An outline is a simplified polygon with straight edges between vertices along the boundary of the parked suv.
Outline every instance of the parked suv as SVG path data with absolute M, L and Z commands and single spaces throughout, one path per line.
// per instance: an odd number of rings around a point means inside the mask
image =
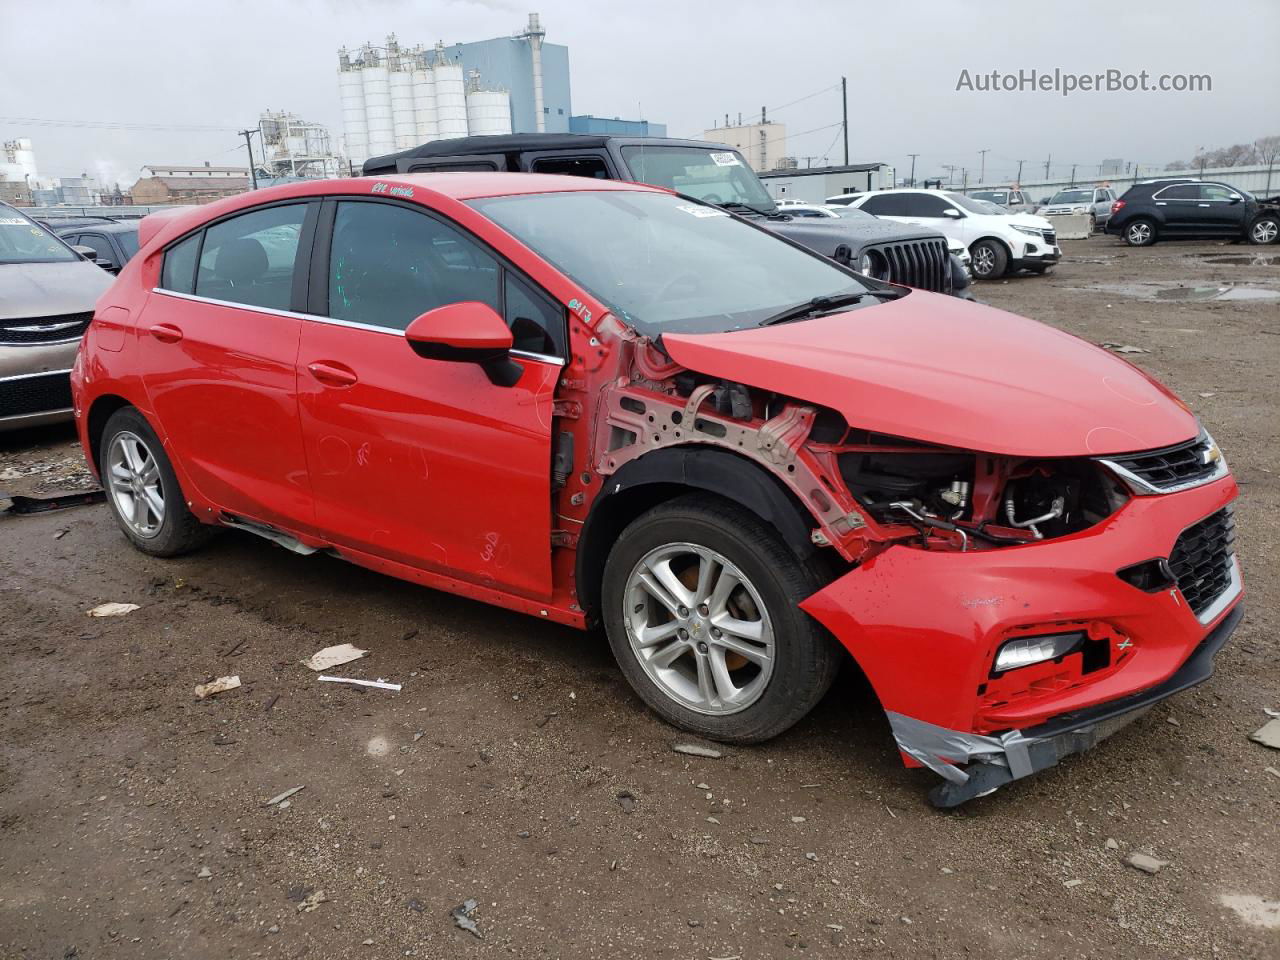
M 1100 228 L 1104 228 L 1111 218 L 1113 206 L 1117 198 L 1115 191 L 1109 187 L 1083 187 L 1058 191 L 1038 212 L 1045 217 L 1050 217 L 1062 215 L 1089 214 L 1091 231 Z
M 1023 269 L 1042 274 L 1059 261 L 1061 256 L 1054 227 L 1045 218 L 1028 214 L 1007 214 L 998 212 L 989 202 L 949 191 L 910 189 L 895 189 L 859 195 L 852 203 L 856 207 L 882 218 L 925 224 L 966 245 L 971 252 L 973 275 L 982 280 L 998 279 L 1008 272 Z
M 823 697 L 844 657 L 853 657 L 876 691 L 904 760 L 942 777 L 934 802 L 951 806 L 1082 751 L 1150 705 L 1210 676 L 1213 658 L 1243 615 L 1231 509 L 1238 490 L 1217 447 L 1183 402 L 1120 357 L 1047 326 L 970 302 L 875 281 L 714 206 L 644 185 L 574 177 L 457 173 L 309 181 L 261 190 L 141 223 L 141 248 L 101 302 L 72 374 L 80 441 L 124 536 L 142 552 L 167 557 L 197 547 L 216 526 L 239 527 L 303 554 L 324 550 L 375 570 L 578 628 L 601 622 L 621 670 L 641 698 L 669 722 L 700 735 L 737 744 L 764 740 L 794 725 Z
M 632 138 L 563 134 L 525 134 L 458 138 L 429 143 L 398 153 L 368 160 L 362 169 L 365 175 L 416 172 L 450 172 L 476 170 L 561 174 L 653 184 L 711 203 L 855 269 L 875 269 L 879 277 L 910 286 L 972 299 L 969 276 L 960 262 L 949 256 L 944 237 L 937 230 L 875 221 L 850 221 L 788 214 L 787 206 L 799 201 L 786 201 L 779 207 L 736 149 L 723 144 L 662 138 Z
M 1030 194 L 1018 188 L 1000 188 L 998 189 L 972 190 L 967 192 L 968 196 L 998 205 L 1013 213 L 1027 213 L 1032 214 L 1036 212 L 1036 204 L 1032 199 Z
M 1148 246 L 1161 239 L 1230 237 L 1246 239 L 1253 244 L 1274 244 L 1280 234 L 1280 207 L 1261 203 L 1247 192 L 1221 183 L 1178 179 L 1149 181 L 1133 185 L 1115 204 L 1105 232 L 1121 236 L 1130 246 Z
M 95 301 L 111 284 L 112 278 L 89 262 L 91 250 L 78 251 L 15 208 L 0 202 L 0 431 L 71 419 L 70 369 L 81 337 L 91 319 Z
M 119 222 L 108 221 L 98 224 L 79 224 L 63 225 L 54 223 L 49 226 L 70 244 L 91 248 L 94 252 L 97 265 L 110 273 L 117 273 L 138 250 L 138 221 Z

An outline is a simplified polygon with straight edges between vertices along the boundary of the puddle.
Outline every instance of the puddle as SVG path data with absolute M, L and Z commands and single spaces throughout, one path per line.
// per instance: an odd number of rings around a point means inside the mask
M 1280 265 L 1280 253 L 1258 253 L 1256 254 L 1238 254 L 1215 256 L 1203 258 L 1205 263 L 1214 264 L 1234 264 L 1254 266 Z
M 1076 289 L 1101 291 L 1134 298 L 1170 302 L 1240 301 L 1267 301 L 1280 299 L 1280 289 L 1230 285 L 1182 286 L 1171 283 L 1098 284 Z

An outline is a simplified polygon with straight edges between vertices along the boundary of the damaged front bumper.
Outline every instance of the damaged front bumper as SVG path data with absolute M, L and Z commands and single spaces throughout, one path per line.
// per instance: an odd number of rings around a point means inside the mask
M 1017 546 L 961 551 L 894 546 L 833 581 L 800 605 L 844 645 L 866 675 L 887 714 L 906 765 L 927 767 L 945 778 L 933 802 L 951 806 L 1054 764 L 1062 757 L 1088 748 L 1153 703 L 1209 677 L 1213 657 L 1239 622 L 1243 587 L 1230 538 L 1222 543 L 1231 568 L 1230 582 L 1211 605 L 1193 610 L 1177 585 L 1142 589 L 1121 577 L 1130 567 L 1173 555 L 1176 546 L 1211 517 L 1228 513 L 1239 489 L 1229 475 L 1198 487 L 1166 495 L 1135 497 L 1104 521 L 1076 534 Z M 998 652 L 1009 641 L 1076 633 L 1081 644 L 1061 656 L 1001 671 L 995 668 Z
M 1213 674 L 1213 659 L 1243 618 L 1243 604 L 1237 604 L 1170 679 L 1155 687 L 1095 707 L 1062 715 L 1035 727 L 988 736 L 947 729 L 900 714 L 887 713 L 898 748 L 944 778 L 944 782 L 934 787 L 928 796 L 935 807 L 950 808 L 989 793 L 1010 782 L 1054 766 L 1064 757 L 1083 752 L 1140 717 L 1156 703 L 1208 679 Z M 956 764 L 969 764 L 967 770 Z

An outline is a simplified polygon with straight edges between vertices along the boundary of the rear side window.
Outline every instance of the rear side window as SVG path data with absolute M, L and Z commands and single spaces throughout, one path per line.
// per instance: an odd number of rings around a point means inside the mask
M 603 160 L 595 155 L 584 157 L 547 157 L 536 159 L 531 166 L 531 172 L 545 174 L 556 174 L 601 179 L 610 179 L 608 170 Z
M 907 203 L 905 195 L 896 194 L 872 196 L 860 208 L 876 215 L 891 216 L 907 216 Z
M 295 264 L 306 208 L 305 202 L 252 211 L 215 224 L 206 230 L 197 273 L 196 295 L 246 305 L 283 310 L 290 309 Z
M 164 289 L 179 293 L 194 294 L 195 265 L 201 234 L 197 233 L 190 237 L 171 247 L 165 252 L 160 285 Z
M 501 312 L 499 269 L 496 259 L 460 231 L 422 213 L 388 203 L 350 201 L 338 203 L 333 229 L 328 286 L 329 317 L 403 331 L 420 314 L 450 303 L 479 300 Z
M 1200 196 L 1200 188 L 1198 184 L 1180 184 L 1167 187 L 1157 192 L 1154 199 L 1161 200 L 1198 200 Z

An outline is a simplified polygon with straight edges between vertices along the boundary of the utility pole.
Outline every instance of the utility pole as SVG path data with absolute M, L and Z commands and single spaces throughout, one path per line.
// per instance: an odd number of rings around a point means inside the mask
M 1045 174 L 1044 174 L 1046 181 L 1049 177 L 1050 166 L 1051 160 L 1051 153 L 1045 163 Z
M 947 183 L 949 187 L 952 184 L 954 176 L 954 172 L 956 168 L 955 165 L 943 164 L 942 168 L 946 170 L 948 174 Z
M 245 138 L 247 148 L 249 157 L 249 169 L 252 187 L 251 188 L 256 191 L 257 187 L 256 173 L 254 164 L 254 160 L 252 151 L 251 138 L 254 133 L 260 133 L 258 128 L 239 131 L 239 134 Z
M 1020 159 L 1018 162 L 1018 166 L 1017 185 L 1020 186 L 1021 184 L 1021 178 L 1023 166 L 1024 161 Z
M 1072 164 L 1072 168 L 1070 182 L 1070 186 L 1074 186 L 1075 176 L 1076 172 L 1077 164 Z
M 915 164 L 916 158 L 920 155 L 916 154 L 909 154 L 908 156 L 912 159 L 910 179 L 908 185 L 914 188 L 914 176 Z
M 963 167 L 961 168 L 962 176 L 962 193 L 967 193 L 967 169 Z
M 848 131 L 847 108 L 847 78 L 842 76 L 841 80 L 842 100 L 842 124 L 844 163 L 845 167 L 849 165 L 849 150 Z
M 985 184 L 985 155 L 989 150 L 989 148 L 978 151 L 981 157 L 980 178 L 980 184 Z

